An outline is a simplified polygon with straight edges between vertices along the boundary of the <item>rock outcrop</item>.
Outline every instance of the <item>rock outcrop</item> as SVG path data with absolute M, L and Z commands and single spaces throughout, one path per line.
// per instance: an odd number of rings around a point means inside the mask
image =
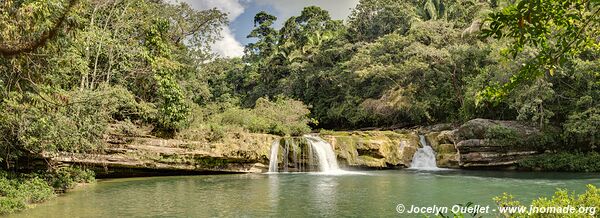
M 178 140 L 172 139 L 168 140 L 150 137 L 129 137 L 112 135 L 105 144 L 104 152 L 95 154 L 62 153 L 44 154 L 45 157 L 55 164 L 71 164 L 84 165 L 95 170 L 99 177 L 123 177 L 169 174 L 202 174 L 264 172 L 268 169 L 268 158 L 271 142 L 280 137 L 264 134 L 238 134 L 220 142 L 214 143 Z
M 516 121 L 502 121 L 482 119 L 475 119 L 465 123 L 458 128 L 450 131 L 432 132 L 427 135 L 428 140 L 438 155 L 438 166 L 450 168 L 511 168 L 518 161 L 540 153 L 542 149 L 548 142 L 543 133 L 536 128 L 528 126 Z
M 326 132 L 319 134 L 323 139 L 331 144 L 337 156 L 338 162 L 343 168 L 354 168 L 385 169 L 410 167 L 414 154 L 421 146 L 419 142 L 419 133 L 424 134 L 427 141 L 436 153 L 437 166 L 445 168 L 511 168 L 517 161 L 541 153 L 549 142 L 541 131 L 514 121 L 500 121 L 481 119 L 474 119 L 458 127 L 442 124 L 417 130 L 401 131 L 354 131 Z M 94 169 L 100 177 L 128 176 L 167 174 L 197 174 L 266 172 L 268 168 L 271 145 L 275 140 L 281 140 L 281 137 L 267 134 L 247 134 L 231 134 L 218 142 L 204 142 L 157 138 L 148 136 L 144 137 L 132 137 L 112 135 L 106 139 L 104 152 L 95 154 L 60 153 L 44 154 L 44 158 L 52 164 L 72 164 L 85 165 Z
M 44 154 L 54 164 L 71 164 L 84 165 L 96 170 L 98 177 L 124 177 L 167 174 L 168 175 L 196 174 L 235 173 L 259 173 L 268 171 L 269 157 L 272 142 L 282 137 L 264 134 L 243 134 L 227 137 L 221 142 L 215 143 L 156 138 L 152 137 L 129 137 L 112 135 L 106 142 L 104 152 L 95 154 L 62 153 Z M 401 168 L 409 167 L 414 154 L 419 147 L 419 139 L 417 133 L 405 133 L 389 131 L 357 131 L 355 132 L 333 132 L 321 134 L 322 139 L 331 143 L 337 155 L 339 164 L 345 168 L 378 169 Z
M 431 145 L 433 149 L 436 153 L 436 158 L 437 166 L 443 168 L 460 168 L 460 155 L 457 150 L 453 139 L 455 131 L 446 130 L 439 132 L 431 132 L 425 135 L 427 142 Z
M 390 131 L 355 131 L 353 132 L 333 132 L 321 134 L 322 138 L 332 144 L 337 155 L 339 164 L 346 167 L 363 168 L 402 168 L 409 167 L 414 154 L 419 147 L 419 139 L 417 133 L 405 133 Z
M 521 123 L 516 121 L 501 121 L 481 119 L 475 119 L 463 124 L 456 132 L 455 137 L 460 141 L 455 145 L 460 154 L 460 163 L 461 167 L 511 167 L 518 161 L 536 154 L 543 152 L 541 149 L 546 142 L 544 138 L 544 134 L 538 129 Z

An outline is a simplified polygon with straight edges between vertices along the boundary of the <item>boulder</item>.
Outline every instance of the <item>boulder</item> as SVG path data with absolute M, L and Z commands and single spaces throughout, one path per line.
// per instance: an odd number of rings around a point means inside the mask
M 482 139 L 489 138 L 490 134 L 494 134 L 492 131 L 496 130 L 496 131 L 504 129 L 509 131 L 513 133 L 519 137 L 527 137 L 541 134 L 540 130 L 534 127 L 526 125 L 524 123 L 516 121 L 506 121 L 483 119 L 475 119 L 467 122 L 462 125 L 458 128 L 454 134 L 456 138 L 460 140 L 473 139 Z
M 446 130 L 439 132 L 430 132 L 425 135 L 426 140 L 432 148 L 436 153 L 436 163 L 438 167 L 445 168 L 459 168 L 459 154 L 455 147 L 453 137 L 454 130 Z
M 454 137 L 443 137 L 456 139 L 455 147 L 459 154 L 459 165 L 463 168 L 510 168 L 518 161 L 543 152 L 543 147 L 549 142 L 545 140 L 544 133 L 538 129 L 516 121 L 502 121 L 482 119 L 475 119 L 465 123 L 461 126 L 453 133 Z

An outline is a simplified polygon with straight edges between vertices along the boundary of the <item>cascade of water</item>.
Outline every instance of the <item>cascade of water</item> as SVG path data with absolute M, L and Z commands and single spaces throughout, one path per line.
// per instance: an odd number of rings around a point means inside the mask
M 319 168 L 321 172 L 325 172 L 340 171 L 339 167 L 337 163 L 337 159 L 332 147 L 329 143 L 317 136 L 305 135 L 304 137 L 307 139 L 310 145 L 315 152 L 318 159 L 319 164 Z
M 410 169 L 432 170 L 436 170 L 440 168 L 437 167 L 436 160 L 436 155 L 434 151 L 430 145 L 427 142 L 424 136 L 423 135 L 419 135 L 420 141 L 421 146 L 422 144 L 422 148 L 419 148 L 415 154 L 414 154 Z
M 284 157 L 282 161 L 283 161 L 283 168 L 284 172 L 288 172 L 289 156 L 289 148 L 290 142 L 289 144 L 290 139 L 286 137 L 284 146 L 283 157 Z
M 288 138 L 283 140 L 284 145 L 280 145 L 280 140 L 276 140 L 271 146 L 271 150 L 269 168 L 269 172 L 279 172 L 279 159 L 280 152 L 282 159 L 282 167 L 281 171 L 288 172 L 288 166 L 294 169 L 292 171 L 309 172 L 313 171 L 313 166 L 318 165 L 318 171 L 328 173 L 344 172 L 339 169 L 336 156 L 331 145 L 319 137 L 310 135 L 302 136 L 307 144 L 297 144 L 294 139 Z
M 298 171 L 302 172 L 303 171 L 302 156 L 302 150 L 300 146 L 301 145 L 297 145 L 296 142 L 293 142 L 294 151 L 295 155 L 294 154 L 295 164 L 295 168 L 299 170 Z
M 271 146 L 270 155 L 269 172 L 278 172 L 278 161 L 279 147 L 280 143 L 279 140 L 275 140 L 272 144 Z
M 313 164 L 311 163 L 314 163 L 314 156 L 312 146 L 306 146 L 307 151 L 308 150 L 307 156 L 308 161 L 306 163 L 308 167 L 307 171 L 314 171 Z

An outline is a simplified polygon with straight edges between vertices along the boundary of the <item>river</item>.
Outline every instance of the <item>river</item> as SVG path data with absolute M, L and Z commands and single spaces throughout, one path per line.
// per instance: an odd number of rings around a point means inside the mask
M 452 170 L 430 171 L 404 170 L 389 170 L 360 172 L 355 174 L 329 175 L 309 173 L 245 174 L 117 179 L 101 180 L 96 183 L 73 191 L 29 210 L 12 215 L 15 217 L 210 217 L 283 217 L 348 216 L 352 217 L 400 216 L 395 209 L 398 204 L 421 206 L 450 206 L 471 202 L 481 205 L 495 206 L 492 198 L 505 192 L 512 193 L 517 199 L 526 204 L 537 196 L 550 196 L 558 188 L 567 188 L 580 193 L 586 189 L 585 184 L 594 184 L 600 187 L 600 179 L 597 175 L 587 174 L 492 171 L 472 171 Z

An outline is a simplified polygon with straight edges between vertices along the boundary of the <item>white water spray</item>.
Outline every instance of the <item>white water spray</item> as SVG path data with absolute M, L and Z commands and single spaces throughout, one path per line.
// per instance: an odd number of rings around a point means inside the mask
M 421 146 L 422 144 L 422 148 L 419 148 L 415 154 L 414 154 L 410 169 L 429 170 L 438 170 L 441 169 L 437 167 L 436 160 L 436 155 L 434 151 L 431 146 L 427 143 L 425 138 L 423 135 L 419 135 L 420 141 Z
M 282 140 L 286 145 L 280 145 L 280 139 L 273 142 L 271 146 L 269 169 L 269 173 L 275 173 L 280 171 L 279 161 L 279 153 L 282 152 L 282 172 L 289 172 L 288 165 L 294 170 L 291 172 L 304 172 L 311 171 L 311 166 L 318 166 L 319 172 L 326 174 L 341 174 L 347 172 L 339 169 L 336 156 L 331 144 L 317 136 L 311 135 L 305 135 L 301 138 L 305 139 L 306 145 L 303 150 L 293 139 Z M 280 146 L 284 149 L 280 151 Z
M 315 152 L 318 159 L 320 172 L 325 172 L 325 173 L 341 171 L 337 163 L 337 159 L 332 147 L 331 144 L 325 141 L 317 136 L 305 135 L 304 137 L 308 140 L 312 148 Z
M 279 147 L 280 145 L 279 140 L 275 140 L 272 144 L 271 146 L 270 155 L 269 172 L 277 172 L 278 170 L 278 161 Z

